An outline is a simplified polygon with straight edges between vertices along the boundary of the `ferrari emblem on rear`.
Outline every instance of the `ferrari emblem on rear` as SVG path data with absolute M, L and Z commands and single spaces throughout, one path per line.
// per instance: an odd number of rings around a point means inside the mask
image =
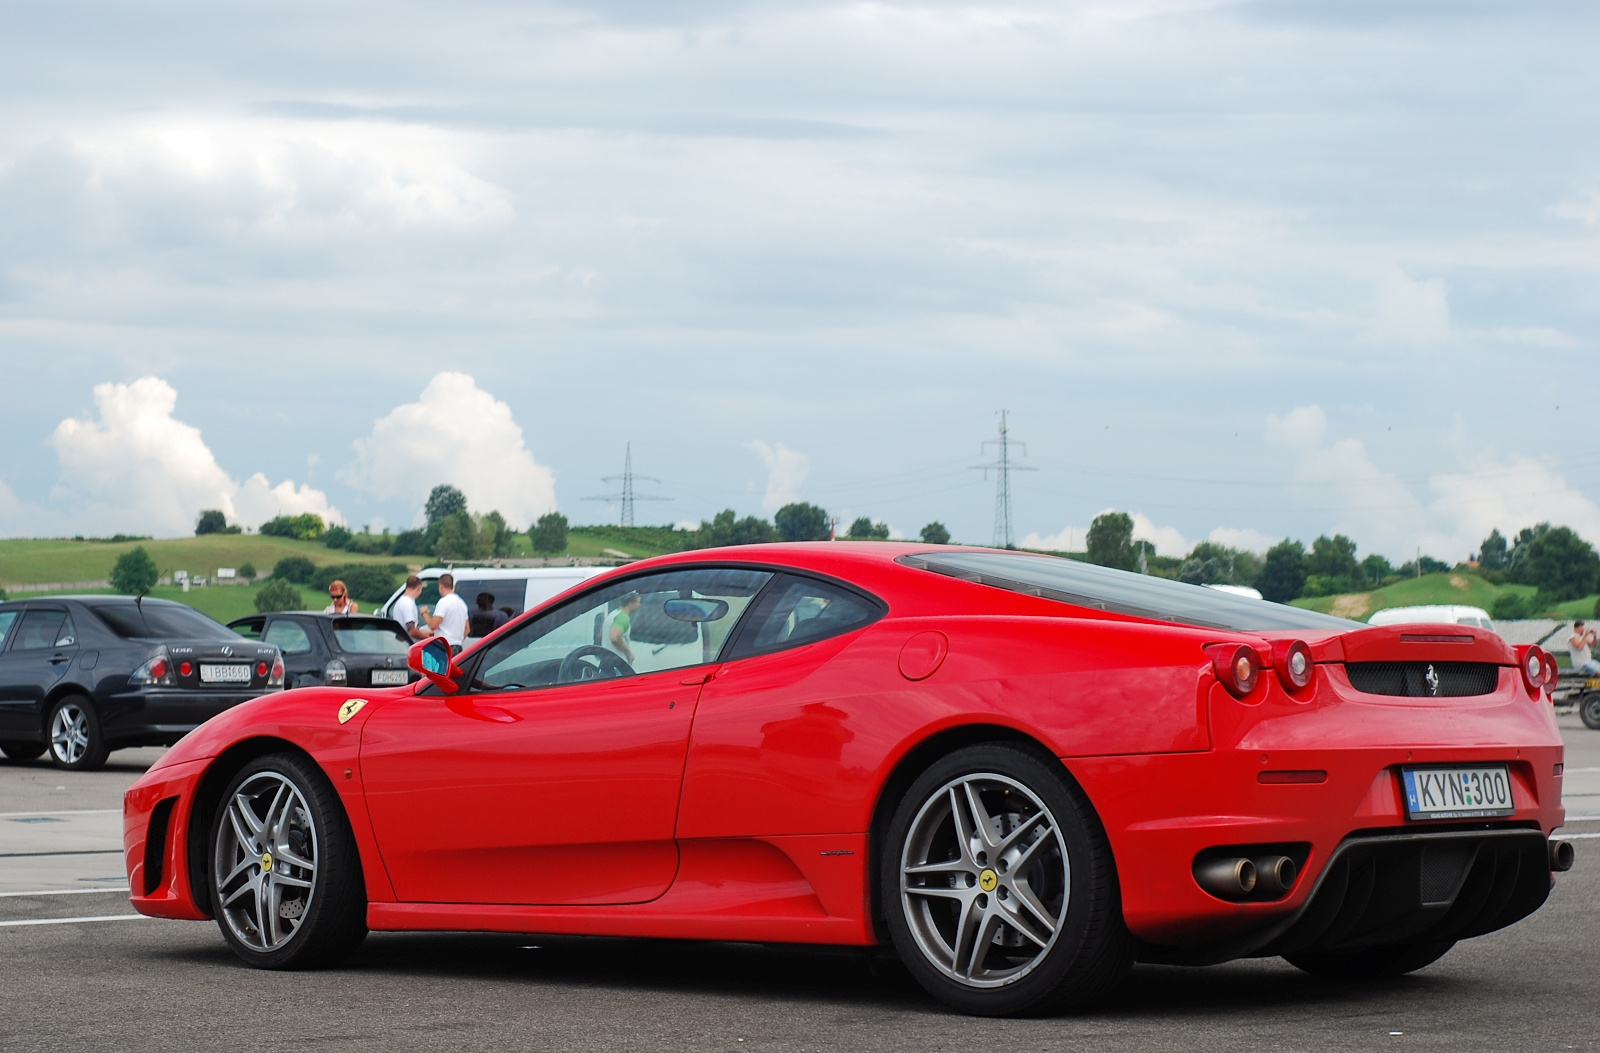
M 992 892 L 998 884 L 998 874 L 992 869 L 985 868 L 980 874 L 978 879 L 979 887 L 985 892 Z
M 341 705 L 338 715 L 339 724 L 344 724 L 354 717 L 368 702 L 364 699 L 349 699 Z
M 1437 696 L 1440 684 L 1440 679 L 1433 665 L 1429 664 L 1426 670 L 1424 678 L 1427 685 L 1430 696 Z

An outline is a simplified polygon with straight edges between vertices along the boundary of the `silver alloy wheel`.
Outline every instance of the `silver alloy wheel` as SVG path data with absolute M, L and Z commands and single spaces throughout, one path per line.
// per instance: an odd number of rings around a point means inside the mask
M 66 702 L 57 709 L 51 720 L 50 734 L 52 755 L 60 764 L 71 765 L 79 763 L 88 751 L 90 740 L 88 715 L 82 706 L 75 702 Z
M 248 779 L 225 804 L 226 816 L 218 833 L 213 870 L 215 902 L 233 935 L 245 946 L 256 951 L 273 951 L 285 945 L 295 934 L 308 914 L 314 889 L 319 849 L 317 830 L 304 796 L 288 777 L 273 771 L 262 771 Z
M 954 778 L 929 797 L 911 823 L 900 859 L 902 908 L 912 934 L 927 961 L 956 982 L 976 988 L 994 988 L 1013 983 L 1030 973 L 1052 949 L 1065 919 L 1070 892 L 1070 859 L 1056 820 L 1042 801 L 1022 784 L 1001 774 L 979 773 Z

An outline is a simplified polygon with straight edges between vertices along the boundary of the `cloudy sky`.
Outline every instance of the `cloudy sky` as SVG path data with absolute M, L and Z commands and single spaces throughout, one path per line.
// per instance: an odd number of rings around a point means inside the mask
M 1366 551 L 1462 559 L 1485 533 L 1551 518 L 1600 543 L 1600 369 L 1600 9 L 1585 3 L 1121 0 L 1083 3 L 515 3 L 83 2 L 9 5 L 0 39 L 0 363 L 4 366 L 0 535 L 187 533 L 199 508 L 224 507 L 243 524 L 309 508 L 357 526 L 410 526 L 429 487 L 447 481 L 520 526 L 554 505 L 580 523 L 616 514 L 603 495 L 631 440 L 636 472 L 661 478 L 640 521 L 699 520 L 726 506 L 761 515 L 796 497 L 913 533 L 938 518 L 960 539 L 987 543 L 994 527 L 993 477 L 972 469 L 1004 408 L 1026 453 L 1013 497 L 1018 540 L 1075 545 L 1097 511 L 1127 509 L 1166 553 L 1209 536 L 1252 546 L 1344 530 Z

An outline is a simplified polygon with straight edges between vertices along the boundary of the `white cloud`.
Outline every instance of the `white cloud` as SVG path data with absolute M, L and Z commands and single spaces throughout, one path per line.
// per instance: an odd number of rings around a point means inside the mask
M 1207 536 L 1208 541 L 1235 549 L 1262 554 L 1283 539 L 1270 537 L 1252 528 L 1239 528 L 1219 527 L 1212 530 Z
M 809 462 L 806 455 L 791 450 L 781 443 L 772 448 L 760 440 L 753 440 L 745 446 L 759 455 L 764 463 L 768 472 L 768 480 L 761 508 L 769 513 L 798 500 L 798 491 L 809 471 Z
M 1177 557 L 1185 556 L 1194 547 L 1175 527 L 1158 525 L 1142 512 L 1129 513 L 1134 525 L 1133 539 L 1153 543 L 1157 555 Z M 1020 543 L 1020 547 L 1056 551 L 1085 551 L 1087 528 L 1070 524 L 1053 534 L 1028 533 Z M 1105 508 L 1098 515 L 1119 510 L 1112 508 Z
M 556 506 L 552 469 L 537 463 L 509 406 L 478 387 L 473 376 L 445 371 L 431 378 L 417 402 L 400 405 L 374 423 L 371 435 L 354 443 L 359 465 L 339 477 L 381 498 L 402 498 L 416 505 L 420 522 L 422 504 L 435 485 L 448 484 L 460 488 L 473 512 L 501 511 L 512 528 L 521 530 Z
M 161 377 L 147 376 L 129 383 L 102 383 L 92 390 L 99 418 L 69 418 L 61 421 L 50 440 L 60 463 L 60 479 L 53 496 L 82 505 L 76 520 L 83 529 L 188 534 L 202 509 L 219 508 L 231 519 L 253 525 L 284 512 L 315 511 L 331 522 L 342 522 L 342 517 L 322 492 L 286 481 L 274 489 L 259 472 L 242 487 L 219 464 L 197 428 L 176 418 L 177 391 Z
M 1329 443 L 1326 413 L 1317 405 L 1298 407 L 1283 418 L 1269 417 L 1266 429 L 1268 444 L 1294 453 L 1293 492 L 1304 502 L 1326 505 L 1331 496 L 1339 502 L 1324 533 L 1342 532 L 1356 539 L 1363 550 L 1385 553 L 1392 559 L 1410 557 L 1420 544 L 1423 553 L 1451 561 L 1465 558 L 1493 528 L 1508 536 L 1541 520 L 1569 526 L 1592 543 L 1600 543 L 1600 508 L 1552 467 L 1526 456 L 1501 458 L 1458 447 L 1457 455 L 1463 463 L 1459 471 L 1434 473 L 1427 482 L 1432 498 L 1420 496 L 1392 473 L 1374 464 L 1361 440 L 1344 439 Z
M 1442 279 L 1413 279 L 1396 266 L 1386 270 L 1379 276 L 1376 300 L 1376 309 L 1369 337 L 1377 342 L 1402 344 L 1418 347 L 1430 346 L 1450 337 L 1451 315 L 1445 283 Z
M 234 513 L 240 523 L 254 526 L 281 515 L 317 514 L 327 523 L 344 523 L 344 516 L 331 505 L 326 494 L 306 484 L 296 487 L 293 482 L 286 480 L 273 487 L 263 473 L 255 473 L 246 480 L 233 497 Z

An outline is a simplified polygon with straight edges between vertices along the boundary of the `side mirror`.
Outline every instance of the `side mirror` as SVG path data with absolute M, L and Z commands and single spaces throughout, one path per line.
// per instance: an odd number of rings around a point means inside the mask
M 461 668 L 454 663 L 449 642 L 445 637 L 439 636 L 413 644 L 408 653 L 408 667 L 423 676 L 447 695 L 458 693 L 460 687 L 457 679 L 462 673 Z
M 675 598 L 664 601 L 663 613 L 668 617 L 681 622 L 695 623 L 715 621 L 721 619 L 728 613 L 729 607 L 726 601 L 709 599 L 690 599 Z

